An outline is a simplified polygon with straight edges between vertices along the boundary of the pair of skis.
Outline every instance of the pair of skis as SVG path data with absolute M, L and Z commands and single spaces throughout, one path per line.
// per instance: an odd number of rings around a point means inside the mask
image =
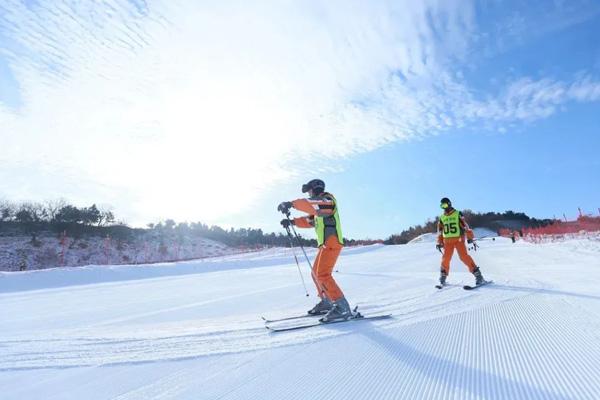
M 308 314 L 277 319 L 269 319 L 262 317 L 265 323 L 266 328 L 273 332 L 279 332 L 296 330 L 307 329 L 313 327 L 349 322 L 353 322 L 369 320 L 378 320 L 392 318 L 392 314 L 386 314 L 370 316 L 364 316 L 355 308 L 351 317 L 347 319 L 342 319 L 324 322 L 319 320 L 315 321 L 313 320 L 317 317 L 323 317 L 323 315 L 308 315 Z M 310 319 L 313 321 L 298 324 L 278 326 L 283 322 L 297 320 L 304 320 L 306 319 Z
M 465 290 L 471 290 L 476 289 L 483 286 L 493 283 L 493 281 L 484 281 L 483 283 L 476 285 L 473 286 L 469 285 L 464 285 L 463 288 Z M 447 286 L 449 285 L 447 284 L 441 285 L 439 284 L 434 286 L 438 289 L 442 289 Z
M 393 314 L 385 314 L 369 316 L 364 316 L 359 312 L 358 312 L 356 307 L 353 311 L 353 315 L 349 318 L 325 322 L 320 320 L 314 321 L 315 317 L 322 317 L 322 315 L 311 315 L 307 314 L 276 319 L 269 319 L 262 317 L 266 328 L 273 332 L 279 332 L 305 329 L 313 327 L 328 325 L 347 322 L 352 322 L 370 320 L 378 320 L 391 318 Z M 492 283 L 494 282 L 490 280 L 474 286 L 468 285 L 463 286 L 463 290 L 473 290 Z M 301 320 L 305 320 L 307 319 L 311 320 L 310 322 L 289 325 L 284 324 L 289 321 Z M 445 284 L 446 285 L 436 285 L 436 289 L 442 289 L 449 285 Z

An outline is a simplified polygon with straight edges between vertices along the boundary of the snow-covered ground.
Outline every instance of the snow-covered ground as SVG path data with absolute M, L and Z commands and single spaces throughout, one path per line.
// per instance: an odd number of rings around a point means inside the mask
M 0 273 L 0 399 L 468 399 L 598 399 L 600 391 L 600 241 L 578 240 L 538 245 L 501 239 L 480 241 L 480 250 L 473 254 L 485 276 L 496 284 L 466 292 L 459 286 L 474 281 L 461 264 L 454 262 L 450 277 L 452 286 L 438 292 L 433 286 L 438 275 L 439 255 L 429 242 L 400 246 L 372 246 L 344 250 L 336 277 L 350 301 L 366 314 L 393 313 L 390 320 L 353 322 L 287 332 L 269 334 L 260 318 L 303 314 L 315 301 L 315 296 L 305 297 L 291 253 L 285 249 L 192 262 L 146 266 L 93 267 L 8 273 Z

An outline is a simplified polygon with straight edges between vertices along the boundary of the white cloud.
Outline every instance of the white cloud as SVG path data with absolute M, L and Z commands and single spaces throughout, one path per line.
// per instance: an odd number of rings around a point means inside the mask
M 459 118 L 490 120 L 500 122 L 531 121 L 548 117 L 556 112 L 560 105 L 573 101 L 582 102 L 587 102 L 600 100 L 600 82 L 594 80 L 588 76 L 578 76 L 572 83 L 546 78 L 535 80 L 528 77 L 519 79 L 508 84 L 502 93 L 484 100 L 476 100 L 471 97 L 462 106 L 462 114 L 458 111 Z
M 263 188 L 303 171 L 302 161 L 310 160 L 316 168 L 329 168 L 328 161 L 350 156 L 396 141 L 421 137 L 478 120 L 529 120 L 550 115 L 557 105 L 569 100 L 586 101 L 598 99 L 598 83 L 587 77 L 570 84 L 554 81 L 525 79 L 515 82 L 496 98 L 483 98 L 469 89 L 452 65 L 461 64 L 468 55 L 471 38 L 476 30 L 474 7 L 467 1 L 379 2 L 208 2 L 154 1 L 146 8 L 124 0 L 93 2 L 40 1 L 28 7 L 18 0 L 5 0 L 0 21 L 0 30 L 6 37 L 0 44 L 21 89 L 22 107 L 16 111 L 0 107 L 2 154 L 0 161 L 5 171 L 17 170 L 24 164 L 40 173 L 52 168 L 52 183 L 35 195 L 49 199 L 73 191 L 73 182 L 85 182 L 85 194 L 80 194 L 80 201 L 99 201 L 98 196 L 109 197 L 119 212 L 136 221 L 167 217 L 213 221 L 226 214 L 249 206 Z M 24 194 L 19 184 L 7 179 L 0 186 L 6 195 Z
M 367 151 L 399 137 L 409 137 L 417 133 L 408 130 L 380 131 L 379 115 L 369 114 L 352 102 L 361 93 L 376 93 L 392 69 L 410 78 L 431 75 L 444 55 L 436 42 L 434 30 L 453 32 L 458 53 L 465 47 L 455 25 L 467 25 L 462 13 L 435 1 L 419 4 L 279 3 L 261 4 L 238 2 L 204 4 L 179 2 L 151 3 L 147 11 L 122 0 L 97 3 L 40 2 L 28 7 L 16 0 L 5 3 L 1 27 L 11 41 L 3 50 L 21 87 L 23 106 L 17 114 L 1 109 L 5 168 L 18 168 L 21 162 L 40 166 L 40 171 L 53 162 L 81 177 L 126 193 L 122 199 L 146 218 L 174 208 L 181 211 L 177 218 L 209 218 L 249 204 L 259 189 L 296 172 L 295 161 L 333 159 Z M 58 193 L 68 181 L 55 176 Z M 19 191 L 4 182 L 4 191 Z

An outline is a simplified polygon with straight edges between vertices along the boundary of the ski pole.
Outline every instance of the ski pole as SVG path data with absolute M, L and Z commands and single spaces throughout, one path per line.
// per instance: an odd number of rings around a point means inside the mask
M 318 288 L 322 298 L 326 298 L 326 293 L 323 287 L 319 283 L 315 275 L 312 263 L 310 261 L 298 235 L 290 218 L 290 214 L 289 210 L 286 214 L 286 219 L 290 222 L 289 226 L 290 226 L 295 236 L 298 245 L 301 249 L 305 257 L 310 269 L 311 273 L 311 277 L 317 288 Z
M 302 244 L 298 234 L 293 226 L 294 225 L 291 225 L 299 247 L 300 247 L 304 255 L 311 270 L 312 272 L 313 267 Z
M 288 234 L 290 234 L 289 229 L 290 226 L 294 234 L 298 245 L 301 249 L 312 272 L 312 265 L 300 240 L 299 236 L 296 231 L 294 227 L 294 225 L 290 217 L 291 216 L 289 210 L 285 213 L 286 219 L 287 219 L 289 223 L 289 227 L 285 229 L 289 230 L 288 231 Z
M 301 278 L 302 284 L 304 288 L 306 296 L 309 297 L 309 294 L 303 276 L 296 253 L 294 249 L 294 245 L 292 239 L 292 237 L 289 226 L 286 229 L 290 243 L 290 247 L 292 251 L 297 267 L 299 274 Z

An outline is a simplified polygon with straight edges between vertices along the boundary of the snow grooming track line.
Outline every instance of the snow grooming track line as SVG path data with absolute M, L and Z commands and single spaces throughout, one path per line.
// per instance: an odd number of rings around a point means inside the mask
M 124 365 L 139 364 L 170 360 L 186 360 L 208 355 L 235 353 L 239 351 L 234 348 L 238 343 L 263 337 L 264 328 L 260 326 L 256 327 L 229 331 L 211 332 L 203 334 L 189 334 L 174 336 L 107 339 L 108 338 L 79 338 L 50 340 L 51 345 L 47 345 L 46 340 L 20 341 L 19 346 L 11 346 L 5 351 L 0 348 L 0 372 L 5 371 L 34 370 L 38 369 L 59 368 L 88 367 L 98 365 Z M 212 349 L 208 346 L 215 343 L 220 344 L 220 348 Z M 261 343 L 260 349 L 266 347 L 268 343 Z M 41 351 L 45 348 L 52 348 L 52 350 Z
M 582 314 L 579 309 L 566 302 L 563 296 L 558 297 L 553 296 L 554 302 L 560 304 L 565 308 L 564 312 L 559 314 L 555 312 L 555 308 L 561 308 L 556 303 L 554 308 L 547 302 L 539 301 L 548 315 L 545 321 L 547 326 L 545 328 L 557 336 L 565 336 L 565 333 L 569 334 L 569 339 L 565 340 L 566 346 L 562 345 L 556 345 L 551 341 L 543 343 L 547 347 L 543 350 L 551 353 L 554 357 L 555 365 L 561 365 L 561 370 L 552 371 L 558 374 L 563 374 L 563 369 L 565 365 L 569 365 L 570 369 L 574 370 L 582 367 L 582 364 L 589 364 L 591 352 L 586 355 L 586 351 L 591 350 L 592 344 L 600 351 L 600 344 L 591 333 L 592 329 L 581 329 L 577 330 L 573 328 L 572 321 L 560 321 L 557 317 L 563 315 L 568 319 L 573 320 L 577 314 Z M 565 384 L 569 387 L 563 386 L 565 392 L 569 394 L 574 393 L 578 393 L 578 398 L 585 398 L 591 392 L 595 392 L 595 398 L 597 398 L 598 387 L 600 386 L 600 376 L 597 374 L 589 374 L 584 380 L 582 376 L 577 376 L 582 382 L 577 382 L 573 379 L 566 379 Z M 590 372 L 589 368 L 593 368 L 597 371 L 599 366 L 593 364 L 581 370 Z M 556 378 L 550 376 L 547 382 L 556 382 Z M 590 381 L 595 381 L 596 388 L 590 385 Z M 588 393 L 581 391 L 586 385 Z M 558 353 L 565 356 L 558 359 Z M 577 357 L 572 357 L 578 353 L 582 353 Z M 575 378 L 573 377 L 565 376 L 565 378 Z M 586 341 L 584 335 L 588 336 Z M 598 355 L 596 361 L 600 360 Z
M 580 374 L 590 368 L 598 368 L 600 357 L 600 345 L 583 338 L 588 334 L 571 328 L 561 329 L 570 325 L 562 317 L 577 310 L 561 309 L 562 298 L 547 298 L 537 295 L 529 295 L 509 302 L 488 306 L 482 309 L 479 313 L 489 313 L 492 318 L 483 319 L 482 332 L 490 337 L 480 336 L 491 345 L 481 347 L 482 341 L 477 341 L 477 353 L 481 354 L 478 361 L 475 357 L 471 362 L 481 363 L 480 368 L 498 376 L 506 375 L 507 379 L 522 384 L 508 385 L 501 385 L 502 381 L 497 379 L 481 380 L 484 398 L 562 399 L 571 398 L 594 399 L 600 385 L 597 374 Z M 467 336 L 476 334 L 477 324 L 465 323 L 469 328 Z M 533 337 L 531 332 L 539 333 Z
M 489 306 L 479 310 L 470 311 L 421 324 L 422 329 L 408 329 L 409 333 L 396 336 L 402 336 L 403 340 L 387 351 L 399 352 L 407 364 L 412 366 L 410 374 L 404 374 L 407 392 L 402 391 L 404 398 L 451 398 L 546 399 L 568 399 L 569 390 L 559 394 L 551 380 L 541 381 L 534 375 L 542 373 L 548 366 L 561 366 L 560 360 L 547 360 L 532 358 L 527 356 L 531 351 L 528 347 L 532 339 L 527 336 L 528 330 L 520 330 L 524 318 L 531 318 L 531 313 L 536 313 L 536 308 L 514 319 L 514 310 L 528 309 L 518 301 L 511 304 L 502 304 Z M 534 357 L 546 351 L 551 357 L 557 349 L 544 349 L 532 352 Z M 547 317 L 543 314 L 531 321 L 532 325 L 543 323 Z M 435 381 L 418 381 L 419 373 L 425 373 Z M 542 337 L 542 344 L 553 344 L 553 337 Z M 576 398 L 592 398 L 589 391 Z M 427 349 L 436 349 L 437 353 L 433 355 L 426 354 Z M 499 363 L 491 365 L 489 360 L 504 361 L 501 368 Z M 559 376 L 555 376 L 555 383 L 564 380 Z M 506 329 L 497 329 L 497 325 L 510 327 Z M 511 337 L 512 332 L 519 332 L 518 337 Z M 574 365 L 570 372 L 579 371 Z M 440 329 L 445 335 L 436 334 Z M 484 329 L 486 325 L 494 329 Z M 398 332 L 406 330 L 399 327 Z M 551 371 L 557 373 L 555 369 L 551 367 Z M 505 324 L 498 324 L 502 320 Z
M 303 399 L 308 398 L 385 400 L 390 398 L 423 399 L 530 399 L 535 400 L 596 399 L 600 384 L 598 377 L 580 371 L 596 371 L 600 366 L 600 344 L 592 342 L 593 334 L 585 329 L 570 328 L 564 331 L 560 328 L 569 322 L 568 313 L 577 309 L 565 306 L 560 297 L 531 294 L 508 301 L 491 304 L 481 308 L 405 326 L 388 329 L 354 326 L 349 335 L 320 340 L 301 348 L 300 355 L 291 362 L 282 362 L 275 371 L 256 382 L 241 388 L 226 399 L 259 399 L 265 397 L 255 389 L 270 384 L 269 398 Z M 305 369 L 296 377 L 297 363 L 306 359 L 309 365 L 317 365 L 313 370 Z M 331 385 L 331 380 L 319 381 L 326 371 L 333 371 L 331 378 L 339 385 Z M 340 348 L 345 349 L 343 357 L 339 355 Z M 308 386 L 302 384 L 307 381 L 314 382 Z

